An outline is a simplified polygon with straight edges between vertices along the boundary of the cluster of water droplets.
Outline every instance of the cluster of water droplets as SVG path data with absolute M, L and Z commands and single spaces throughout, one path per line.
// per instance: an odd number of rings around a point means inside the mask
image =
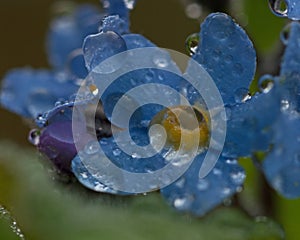
M 24 234 L 22 232 L 17 223 L 15 219 L 8 210 L 7 210 L 2 206 L 0 204 L 0 220 L 4 220 L 5 221 L 9 224 L 11 229 L 21 240 L 25 240 Z

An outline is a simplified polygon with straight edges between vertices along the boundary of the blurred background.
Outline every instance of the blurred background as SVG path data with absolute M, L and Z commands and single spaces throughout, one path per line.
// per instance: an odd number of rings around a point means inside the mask
M 258 60 L 258 69 L 257 76 L 267 73 L 277 74 L 283 47 L 279 40 L 280 31 L 288 21 L 277 17 L 269 11 L 267 0 L 202 0 L 197 1 L 183 0 L 140 0 L 131 15 L 131 31 L 144 35 L 159 46 L 186 53 L 185 40 L 192 33 L 199 32 L 200 24 L 205 17 L 212 11 L 224 11 L 234 17 L 239 24 L 244 27 L 257 48 Z M 24 216 L 35 203 L 34 196 L 28 197 L 25 193 L 32 190 L 33 186 L 24 185 L 23 180 L 27 173 L 34 169 L 40 170 L 40 164 L 35 154 L 30 151 L 35 149 L 27 142 L 27 136 L 30 129 L 29 123 L 12 113 L 0 108 L 0 152 L 2 151 L 1 159 L 6 158 L 12 161 L 11 165 L 6 162 L 2 167 L 0 164 L 0 205 L 4 203 L 20 222 L 29 233 L 31 239 L 43 239 L 39 237 L 58 227 L 57 224 L 64 221 L 48 221 L 44 211 L 37 212 L 31 216 Z M 0 28 L 1 32 L 0 45 L 1 60 L 0 69 L 0 79 L 2 79 L 7 71 L 13 68 L 28 66 L 35 68 L 49 68 L 45 48 L 45 41 L 48 27 L 52 18 L 57 15 L 57 1 L 43 0 L 0 0 Z M 264 215 L 270 216 L 278 223 L 284 227 L 288 239 L 298 239 L 300 232 L 298 226 L 300 211 L 300 200 L 287 200 L 281 197 L 265 186 L 265 182 L 249 161 L 241 161 L 247 171 L 248 175 L 244 193 L 238 197 L 238 202 L 247 213 L 253 216 Z M 67 209 L 66 220 L 60 214 L 65 205 L 60 205 L 58 210 L 53 207 L 53 202 L 49 201 L 49 211 L 55 209 L 49 217 L 55 219 L 60 218 L 66 221 L 74 221 L 70 214 L 73 208 Z M 160 227 L 155 231 L 174 231 L 178 223 L 168 224 L 160 221 Z M 189 227 L 178 230 L 194 232 L 193 227 L 197 226 L 197 222 L 189 217 L 180 221 L 189 224 Z M 61 232 L 73 231 L 66 227 L 83 226 L 85 223 L 77 223 L 73 225 L 66 222 L 65 231 L 63 226 L 58 226 Z M 73 0 L 77 3 L 92 3 L 100 7 L 99 0 Z M 124 219 L 119 220 L 126 222 L 126 217 L 133 217 L 139 219 L 140 214 L 129 215 L 125 207 Z M 55 224 L 52 226 L 38 225 L 38 229 L 34 228 L 38 217 L 46 224 Z M 49 186 L 46 178 L 42 176 L 46 171 L 42 171 L 36 179 L 43 178 L 42 186 Z M 0 222 L 0 239 L 13 239 L 9 233 L 2 238 L 1 231 L 4 231 Z M 56 239 L 75 239 L 75 235 L 65 235 L 59 233 L 62 238 Z M 128 233 L 124 224 L 125 239 L 136 239 Z M 135 211 L 140 211 L 138 199 L 138 203 L 133 203 Z M 84 209 L 97 221 L 91 209 Z M 146 200 L 146 209 L 150 200 L 157 201 L 156 197 Z M 107 217 L 113 224 L 115 215 Z M 162 239 L 167 239 L 172 236 L 166 233 Z M 107 228 L 114 232 L 114 227 L 108 224 Z M 73 206 L 80 207 L 81 202 L 76 202 Z M 24 170 L 23 165 L 31 165 L 28 169 Z M 15 201 L 16 196 L 21 196 L 21 200 Z M 85 225 L 84 229 L 88 237 L 88 229 Z M 53 195 L 49 196 L 45 193 L 46 198 L 52 199 Z M 40 197 L 41 202 L 35 202 L 41 205 L 44 198 Z M 33 224 L 23 222 L 31 219 Z M 158 209 L 167 207 L 158 204 Z M 106 239 L 115 239 L 108 234 Z M 37 195 L 39 187 L 33 190 Z M 262 239 L 281 239 L 279 238 L 258 238 Z M 53 200 L 56 205 L 57 196 Z M 91 235 L 88 239 L 96 239 Z M 218 239 L 209 237 L 202 239 Z M 24 188 L 32 189 L 25 192 Z M 24 158 L 21 165 L 20 158 Z M 31 185 L 33 180 L 28 180 Z M 147 233 L 146 229 L 141 234 Z M 14 185 L 9 181 L 15 181 Z M 193 239 L 194 235 L 187 239 Z

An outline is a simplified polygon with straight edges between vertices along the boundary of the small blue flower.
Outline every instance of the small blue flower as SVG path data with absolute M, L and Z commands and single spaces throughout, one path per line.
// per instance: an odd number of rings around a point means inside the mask
M 300 23 L 294 22 L 289 25 L 290 31 L 288 39 L 284 39 L 284 43 L 287 45 L 281 65 L 280 76 L 272 78 L 279 94 L 278 98 L 281 102 L 281 104 L 278 108 L 279 112 L 276 119 L 271 126 L 271 130 L 274 136 L 271 142 L 274 145 L 262 163 L 262 168 L 268 181 L 273 188 L 286 197 L 291 198 L 295 198 L 300 197 L 300 163 L 299 159 L 300 153 L 299 149 L 300 143 L 300 134 L 299 130 L 300 122 L 299 106 L 300 102 L 300 46 L 299 42 L 300 34 Z
M 252 44 L 245 32 L 226 14 L 216 13 L 208 16 L 201 27 L 199 46 L 193 58 L 201 64 L 212 77 L 220 91 L 226 106 L 228 130 L 224 149 L 220 158 L 213 170 L 203 179 L 199 178 L 199 170 L 203 162 L 205 152 L 198 154 L 192 164 L 183 176 L 173 183 L 161 190 L 162 194 L 167 201 L 177 209 L 201 216 L 224 200 L 240 190 L 245 178 L 244 170 L 238 165 L 237 158 L 241 156 L 249 156 L 257 150 L 266 150 L 269 145 L 270 133 L 267 128 L 272 122 L 277 112 L 272 110 L 266 114 L 266 120 L 263 116 L 266 107 L 272 107 L 280 104 L 272 96 L 277 93 L 273 90 L 266 94 L 257 94 L 251 98 L 248 93 L 249 86 L 255 72 L 256 60 L 255 52 Z M 106 115 L 110 119 L 113 107 L 123 94 L 132 88 L 147 83 L 156 83 L 161 82 L 178 90 L 184 88 L 181 77 L 155 69 L 143 69 L 125 75 L 112 84 L 101 98 Z M 93 41 L 86 41 L 84 46 L 86 62 L 88 66 L 95 61 L 91 69 L 113 54 L 129 49 L 151 47 L 156 46 L 140 35 L 134 34 L 128 34 L 122 35 L 111 32 L 109 36 L 102 33 L 90 37 Z M 104 152 L 114 164 L 130 172 L 149 172 L 157 170 L 167 164 L 166 159 L 158 156 L 147 158 L 140 158 L 138 154 L 128 155 L 121 150 L 116 143 L 114 137 L 100 140 L 100 145 Z M 157 106 L 148 106 L 133 115 L 130 127 L 130 133 L 135 143 L 142 146 L 149 143 L 148 130 L 150 120 L 155 121 L 158 113 L 165 110 Z M 80 154 L 87 154 L 81 152 L 72 162 L 72 169 L 75 175 L 82 184 L 96 191 L 120 194 L 88 172 L 80 158 Z M 107 41 L 110 37 L 110 42 L 107 48 L 100 52 L 95 51 L 89 52 L 89 48 L 96 48 L 95 43 L 99 44 L 103 41 Z M 199 96 L 191 89 L 187 89 L 187 98 L 195 104 Z M 164 55 L 164 63 L 177 68 L 168 55 Z M 96 151 L 89 154 L 94 156 L 95 162 L 105 156 Z M 170 156 L 168 149 L 164 149 L 161 156 Z M 169 129 L 169 134 L 177 134 L 173 127 Z M 176 141 L 170 145 L 176 148 Z M 169 106 L 176 106 L 176 99 L 173 104 Z M 193 71 L 189 67 L 186 72 Z M 94 146 L 93 142 L 87 146 Z

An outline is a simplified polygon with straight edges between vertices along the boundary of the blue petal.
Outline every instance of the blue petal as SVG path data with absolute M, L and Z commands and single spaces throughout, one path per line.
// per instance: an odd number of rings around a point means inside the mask
M 283 76 L 300 75 L 300 44 L 298 40 L 299 40 L 300 36 L 300 24 L 296 22 L 292 22 L 291 24 L 290 22 L 290 28 L 289 37 L 286 43 L 287 43 L 281 66 L 281 70 L 280 75 Z
M 222 97 L 225 104 L 234 104 L 236 101 L 234 96 L 242 89 L 248 89 L 255 72 L 256 64 L 256 54 L 252 43 L 243 29 L 232 20 L 228 15 L 221 13 L 215 13 L 208 16 L 201 26 L 200 41 L 196 53 L 193 58 L 201 64 L 206 69 L 213 79 L 220 91 Z
M 202 216 L 238 191 L 240 191 L 245 178 L 244 170 L 238 165 L 236 160 L 225 159 L 223 158 L 219 159 L 215 167 L 205 178 L 201 179 L 199 177 L 199 170 L 205 156 L 205 152 L 204 154 L 198 155 L 186 173 L 175 182 L 160 191 L 167 202 L 180 211 L 192 213 L 193 215 Z
M 112 31 L 122 35 L 129 32 L 128 26 L 124 20 L 122 19 L 117 15 L 112 15 L 105 17 L 102 21 L 102 22 L 101 26 L 99 30 L 100 32 L 103 31 L 103 32 Z
M 76 92 L 78 87 L 70 80 L 66 79 L 64 75 L 47 71 L 48 70 L 34 70 L 24 68 L 26 69 L 19 69 L 13 70 L 6 75 L 4 79 L 0 99 L 3 106 L 12 111 L 25 117 L 35 118 L 40 114 L 52 108 L 57 101 L 61 99 L 67 99 L 72 94 Z
M 290 24 L 290 31 L 289 38 L 286 42 L 287 45 L 282 62 L 280 76 L 278 80 L 281 86 L 283 92 L 282 97 L 284 101 L 288 101 L 292 110 L 295 109 L 298 111 L 300 110 L 300 45 L 299 41 L 300 35 L 300 24 L 295 22 Z
M 87 5 L 82 5 L 84 6 L 80 7 L 71 15 L 59 17 L 52 22 L 48 33 L 47 40 L 47 49 L 49 60 L 53 67 L 61 69 L 64 68 L 67 61 L 70 53 L 74 50 L 80 48 L 85 37 L 89 34 L 98 32 L 98 28 L 100 24 L 101 20 L 101 16 L 97 10 L 91 6 Z
M 130 71 L 124 74 L 112 82 L 102 95 L 101 97 L 106 115 L 110 120 L 115 105 L 122 96 L 130 90 L 143 84 L 156 83 L 162 84 L 175 88 L 179 93 L 182 80 L 180 71 L 167 52 L 156 48 L 148 52 L 150 56 L 140 55 L 142 54 L 137 55 L 134 61 L 146 62 L 147 68 L 134 70 L 134 66 L 129 66 Z M 105 59 L 106 56 L 110 56 L 123 50 L 117 47 L 124 45 L 120 43 L 122 38 L 126 44 L 128 50 L 140 48 L 155 47 L 155 45 L 147 39 L 138 34 L 127 34 L 122 36 L 122 37 L 112 32 L 102 33 L 103 34 L 112 34 L 119 37 L 114 42 L 114 39 L 109 39 L 109 35 L 105 40 L 103 37 L 103 45 L 107 46 L 103 51 L 99 52 L 100 56 L 106 55 L 101 59 Z M 153 106 L 153 110 L 148 108 L 140 111 L 143 112 L 143 118 L 138 121 L 149 120 L 163 107 Z M 159 91 L 159 85 L 155 91 L 148 90 L 148 86 L 144 88 L 140 94 L 143 98 L 154 99 Z M 130 57 L 129 53 L 125 58 L 118 59 L 108 66 L 110 66 L 115 65 L 117 70 L 123 67 L 129 67 L 126 65 Z M 97 42 L 92 42 L 84 45 L 87 50 L 85 55 L 86 57 L 91 54 L 95 54 L 94 48 L 100 44 Z M 100 80 L 96 82 L 98 89 L 104 89 L 102 84 L 106 85 L 104 79 Z M 172 70 L 172 72 L 161 70 L 163 69 L 156 69 L 160 63 L 167 66 L 167 70 Z M 173 98 L 173 106 L 180 103 Z M 131 99 L 138 104 L 140 99 Z M 105 55 L 105 51 L 110 53 Z
M 274 87 L 270 92 L 266 93 L 257 94 L 247 101 L 245 103 L 237 104 L 231 107 L 226 107 L 227 119 L 227 125 L 226 140 L 222 154 L 226 157 L 232 157 L 251 156 L 251 154 L 257 151 L 264 151 L 268 149 L 271 142 L 273 131 L 271 131 L 271 127 L 278 117 L 280 113 L 280 97 L 276 88 Z
M 88 4 L 84 4 L 77 8 L 75 12 L 74 13 L 74 17 L 76 24 L 78 27 L 79 31 L 81 34 L 82 40 L 88 35 L 90 34 L 97 33 L 99 27 L 101 23 L 102 18 L 104 17 L 104 13 L 100 12 L 100 10 L 94 6 Z
M 295 198 L 300 197 L 300 128 L 300 119 L 285 114 L 281 114 L 280 118 L 277 122 L 273 127 L 275 132 L 274 142 L 274 146 L 263 162 L 262 166 L 266 177 L 271 186 L 284 196 L 288 198 Z
M 126 21 L 128 22 L 129 20 L 129 11 L 133 9 L 135 4 L 136 0 L 102 0 L 104 8 L 107 9 L 109 15 L 118 15 Z

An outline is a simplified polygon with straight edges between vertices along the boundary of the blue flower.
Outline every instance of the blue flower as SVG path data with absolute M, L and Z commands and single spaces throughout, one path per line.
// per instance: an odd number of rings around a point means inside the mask
M 300 163 L 299 159 L 300 153 L 299 149 L 300 143 L 300 134 L 299 130 L 300 122 L 299 106 L 300 100 L 300 47 L 299 43 L 300 33 L 300 23 L 294 22 L 289 25 L 289 37 L 283 40 L 284 44 L 286 44 L 286 48 L 281 65 L 280 76 L 272 78 L 279 94 L 278 98 L 281 102 L 281 104 L 278 108 L 279 112 L 271 127 L 274 136 L 271 142 L 273 146 L 262 163 L 262 169 L 270 185 L 281 194 L 289 198 L 295 198 L 300 197 Z
M 204 178 L 199 178 L 199 171 L 205 156 L 205 151 L 197 155 L 188 170 L 177 180 L 161 190 L 163 197 L 178 210 L 189 212 L 201 216 L 224 200 L 240 190 L 245 178 L 244 170 L 238 165 L 237 158 L 243 156 L 250 156 L 254 151 L 265 150 L 269 147 L 269 140 L 272 134 L 268 130 L 277 112 L 273 106 L 279 106 L 274 89 L 267 93 L 260 94 L 250 97 L 249 92 L 249 86 L 254 74 L 256 65 L 256 58 L 252 43 L 244 31 L 227 15 L 220 13 L 216 13 L 208 16 L 201 27 L 200 40 L 197 50 L 193 57 L 196 61 L 202 65 L 212 77 L 219 89 L 226 107 L 228 127 L 224 150 L 213 170 Z M 100 169 L 102 165 L 95 162 L 107 156 L 114 164 L 127 171 L 139 173 L 144 172 L 152 172 L 167 165 L 166 155 L 173 159 L 167 148 L 163 150 L 161 155 L 142 159 L 137 153 L 131 155 L 124 153 L 116 143 L 116 139 L 112 137 L 103 139 L 99 142 L 103 152 L 99 154 L 99 148 L 95 147 L 95 142 L 89 143 L 72 162 L 72 171 L 81 183 L 85 186 L 96 191 L 120 194 L 125 194 L 114 189 L 113 184 L 109 187 L 109 181 L 101 181 L 96 175 L 90 173 L 82 162 L 80 156 L 85 154 L 90 155 L 95 163 L 92 167 Z M 108 31 L 86 37 L 84 50 L 87 67 L 92 70 L 101 62 L 111 56 L 129 49 L 151 47 L 156 46 L 139 34 L 124 34 Z M 107 117 L 111 120 L 112 110 L 116 102 L 130 89 L 146 83 L 156 83 L 160 82 L 179 91 L 185 88 L 182 77 L 154 69 L 144 69 L 126 74 L 119 78 L 102 96 L 101 100 Z M 171 115 L 160 107 L 150 105 L 134 113 L 129 129 L 133 141 L 137 144 L 143 146 L 149 144 L 148 129 L 150 120 L 155 121 L 160 114 L 169 118 Z M 194 93 L 194 89 L 187 89 L 186 97 L 194 104 L 199 100 L 199 93 Z M 163 64 L 171 65 L 175 69 L 177 68 L 166 53 L 160 52 L 166 60 Z M 194 111 L 200 111 L 199 122 L 206 118 L 205 112 L 195 106 Z M 101 51 L 89 51 L 89 49 L 98 48 L 94 44 L 108 46 Z M 174 125 L 166 131 L 170 135 L 176 132 Z M 169 145 L 176 149 L 176 140 Z M 265 109 L 271 106 L 272 110 L 265 114 Z M 175 99 L 171 109 L 178 104 Z M 188 68 L 186 74 L 193 70 Z M 149 90 L 148 94 L 155 94 Z M 262 117 L 264 113 L 266 118 Z

